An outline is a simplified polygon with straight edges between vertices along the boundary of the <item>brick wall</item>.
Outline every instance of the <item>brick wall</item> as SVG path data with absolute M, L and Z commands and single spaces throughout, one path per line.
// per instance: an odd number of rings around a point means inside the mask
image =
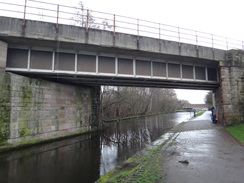
M 86 132 L 92 130 L 92 126 L 94 126 L 94 122 L 93 101 L 92 96 L 94 96 L 94 89 L 61 84 L 21 76 L 7 73 L 0 73 L 0 110 L 1 114 L 0 125 L 0 143 L 6 141 L 10 143 L 14 143 L 25 142 L 31 140 L 39 140 L 51 138 L 59 136 L 64 136 L 76 133 Z
M 216 106 L 218 110 L 219 120 L 225 126 L 234 124 L 243 123 L 244 121 L 244 52 L 240 50 L 232 50 L 227 52 L 226 57 L 226 61 L 221 63 L 220 68 L 220 86 L 215 93 Z

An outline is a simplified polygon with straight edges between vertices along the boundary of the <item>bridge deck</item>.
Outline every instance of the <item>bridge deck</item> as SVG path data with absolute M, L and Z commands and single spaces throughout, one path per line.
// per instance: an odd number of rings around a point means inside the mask
M 206 89 L 211 90 L 218 87 L 218 61 L 224 59 L 225 51 L 221 50 L 181 43 L 144 37 L 139 37 L 132 35 L 119 33 L 114 37 L 109 31 L 90 29 L 88 34 L 84 28 L 65 25 L 60 25 L 57 32 L 55 24 L 50 23 L 27 20 L 24 25 L 22 19 L 17 19 L 4 17 L 0 17 L 0 35 L 0 39 L 8 44 L 8 48 L 7 65 L 6 70 L 27 75 L 77 84 L 108 85 L 131 86 L 177 88 Z
M 106 85 L 138 86 L 140 86 L 174 88 L 187 88 L 208 89 L 212 89 L 216 88 L 218 84 L 217 69 L 213 67 L 208 67 L 200 65 L 185 63 L 178 61 L 143 58 L 134 58 L 130 56 L 117 56 L 110 54 L 83 53 L 65 52 L 47 51 L 31 49 L 9 48 L 8 53 L 7 71 L 11 71 L 43 78 L 79 84 Z

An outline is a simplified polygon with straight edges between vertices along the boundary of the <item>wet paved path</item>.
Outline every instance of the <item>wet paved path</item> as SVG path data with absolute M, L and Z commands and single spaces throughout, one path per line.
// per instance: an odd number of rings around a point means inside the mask
M 224 130 L 222 126 L 212 124 L 210 120 L 210 113 L 206 111 L 203 115 L 192 120 L 182 124 L 180 129 L 173 129 L 178 136 L 164 152 L 165 153 L 163 165 L 163 178 L 165 183 L 244 183 L 244 147 L 241 145 L 231 136 Z M 184 161 L 186 160 L 190 163 L 181 163 L 178 161 Z

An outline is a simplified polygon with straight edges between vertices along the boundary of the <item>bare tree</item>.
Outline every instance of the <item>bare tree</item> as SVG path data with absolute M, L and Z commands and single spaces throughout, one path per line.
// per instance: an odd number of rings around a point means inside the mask
M 212 92 L 208 92 L 206 96 L 205 97 L 204 102 L 210 106 L 213 106 L 212 96 Z
M 174 90 L 165 89 L 147 88 L 125 87 L 103 87 L 102 97 L 101 116 L 105 119 L 118 118 L 137 115 L 141 115 L 150 113 L 167 112 L 173 112 L 179 107 L 179 102 L 177 98 Z
M 102 21 L 101 22 L 97 21 L 93 15 L 92 16 L 93 12 L 91 10 L 87 9 L 86 10 L 84 4 L 81 0 L 78 4 L 78 7 L 76 13 L 75 11 L 75 16 L 71 18 L 74 22 L 74 25 L 84 27 L 95 29 L 97 29 L 110 30 L 112 27 L 112 25 L 109 25 L 109 21 L 106 19 L 102 19 Z M 99 20 L 101 19 L 99 16 Z
M 190 104 L 189 101 L 185 100 L 179 100 L 178 105 L 178 109 L 180 109 L 184 108 L 184 107 L 189 105 Z

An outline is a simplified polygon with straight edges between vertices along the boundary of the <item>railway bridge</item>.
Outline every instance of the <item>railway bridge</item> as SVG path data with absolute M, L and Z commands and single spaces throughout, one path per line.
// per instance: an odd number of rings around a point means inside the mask
M 182 37 L 177 41 L 130 34 L 96 28 L 84 27 L 18 18 L 0 16 L 0 99 L 1 103 L 0 110 L 1 114 L 0 125 L 0 141 L 6 141 L 12 143 L 36 139 L 47 139 L 59 136 L 95 130 L 99 125 L 100 89 L 101 85 L 173 88 L 204 90 L 210 90 L 214 92 L 215 106 L 218 110 L 219 122 L 223 125 L 228 125 L 243 122 L 244 118 L 244 73 L 242 68 L 244 64 L 244 52 L 239 49 L 226 50 L 213 47 L 213 39 L 211 47 L 182 42 Z

